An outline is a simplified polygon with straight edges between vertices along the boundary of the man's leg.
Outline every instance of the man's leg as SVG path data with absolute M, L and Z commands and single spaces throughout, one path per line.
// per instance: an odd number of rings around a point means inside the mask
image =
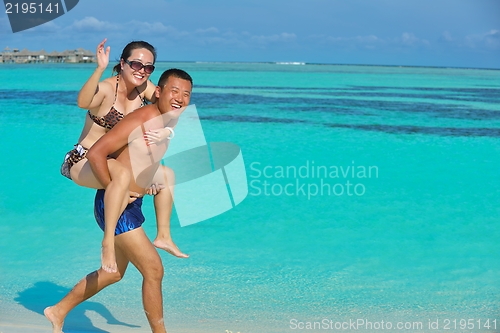
M 44 314 L 51 323 L 53 327 L 53 333 L 58 333 L 62 332 L 63 323 L 66 316 L 76 306 L 98 293 L 99 291 L 108 286 L 119 281 L 125 273 L 129 261 L 122 250 L 117 247 L 115 250 L 117 262 L 118 271 L 114 273 L 109 273 L 100 268 L 100 269 L 89 274 L 77 283 L 73 289 L 58 303 L 54 306 L 48 307 L 44 310 Z
M 145 312 L 153 333 L 166 333 L 163 316 L 162 290 L 161 288 L 163 276 L 163 266 L 160 258 L 156 250 L 144 232 L 143 228 L 141 227 L 119 235 L 115 237 L 115 243 L 123 252 L 133 265 L 136 266 L 143 277 L 142 292 L 142 299 Z
M 189 256 L 180 251 L 172 239 L 170 229 L 170 222 L 172 210 L 175 179 L 175 175 L 172 169 L 162 165 L 158 169 L 158 170 L 152 183 L 164 184 L 166 187 L 154 196 L 154 203 L 156 215 L 157 229 L 157 235 L 153 243 L 158 248 L 162 249 L 179 258 L 188 258 Z

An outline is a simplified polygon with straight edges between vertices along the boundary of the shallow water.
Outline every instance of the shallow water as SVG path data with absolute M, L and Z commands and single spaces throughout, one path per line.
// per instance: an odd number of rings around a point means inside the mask
M 300 322 L 356 320 L 363 317 L 375 321 L 421 321 L 427 325 L 438 318 L 443 328 L 446 320 L 466 318 L 499 320 L 500 279 L 499 217 L 500 185 L 496 180 L 500 161 L 500 71 L 467 69 L 313 65 L 187 63 L 160 63 L 151 80 L 156 81 L 163 70 L 174 66 L 185 69 L 193 76 L 195 85 L 191 102 L 196 105 L 207 140 L 232 142 L 241 146 L 249 184 L 248 198 L 232 210 L 204 222 L 181 228 L 175 215 L 171 226 L 176 243 L 192 257 L 183 261 L 162 253 L 165 268 L 164 291 L 166 321 L 174 331 L 235 332 L 293 332 L 292 318 Z M 58 174 L 62 158 L 77 140 L 86 113 L 75 106 L 76 94 L 95 65 L 58 65 L 0 66 L 0 82 L 9 82 L 0 89 L 0 157 L 2 190 L 0 235 L 0 322 L 46 325 L 40 311 L 46 306 L 58 301 L 81 277 L 98 267 L 101 232 L 93 220 L 93 190 L 78 187 Z M 140 275 L 131 267 L 123 280 L 82 305 L 66 319 L 66 331 L 147 331 L 147 323 L 141 310 Z M 151 239 L 155 233 L 153 202 L 146 198 L 144 210 L 147 221 L 144 227 Z M 121 322 L 106 330 L 104 318 Z

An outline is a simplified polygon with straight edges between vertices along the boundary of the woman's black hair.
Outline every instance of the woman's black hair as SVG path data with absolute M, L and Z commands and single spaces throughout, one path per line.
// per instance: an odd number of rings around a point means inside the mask
M 152 53 L 154 58 L 153 63 L 154 64 L 156 60 L 156 51 L 154 47 L 150 44 L 144 41 L 133 41 L 126 45 L 122 52 L 121 57 L 120 55 L 120 60 L 122 59 L 126 60 L 130 57 L 133 50 L 142 48 L 146 49 Z M 113 67 L 113 75 L 116 71 L 116 73 L 120 73 L 121 71 L 121 64 L 119 63 Z

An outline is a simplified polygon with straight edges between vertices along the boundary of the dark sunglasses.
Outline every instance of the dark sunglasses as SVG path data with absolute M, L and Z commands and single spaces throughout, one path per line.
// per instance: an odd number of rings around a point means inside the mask
M 155 70 L 155 66 L 153 65 L 144 65 L 140 62 L 136 61 L 132 61 L 124 60 L 124 62 L 128 64 L 134 71 L 140 71 L 143 67 L 146 74 L 150 74 Z

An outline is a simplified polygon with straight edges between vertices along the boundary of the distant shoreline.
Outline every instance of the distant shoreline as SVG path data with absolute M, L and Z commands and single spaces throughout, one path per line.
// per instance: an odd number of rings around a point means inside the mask
M 469 69 L 492 70 L 500 70 L 500 68 L 473 67 L 466 67 L 444 66 L 435 66 L 413 65 L 399 65 L 377 64 L 353 64 L 331 63 L 320 63 L 298 62 L 275 62 L 269 61 L 255 62 L 221 61 L 162 61 L 160 60 L 156 62 L 188 63 L 211 64 L 265 64 L 288 65 L 293 66 L 300 65 L 335 66 L 354 66 L 377 67 L 390 67 L 413 68 L 440 68 L 444 69 L 448 68 L 453 69 Z
M 155 62 L 158 63 L 201 64 L 199 65 L 208 64 L 235 64 L 248 65 L 255 64 L 266 65 L 264 64 L 273 65 L 298 67 L 303 66 L 341 66 L 345 67 L 350 66 L 377 67 L 400 68 L 419 68 L 442 69 L 452 69 L 475 70 L 483 70 L 500 71 L 500 68 L 474 67 L 465 67 L 443 66 L 434 66 L 412 65 L 398 65 L 376 64 L 352 64 L 330 63 L 319 63 L 297 62 L 277 62 L 269 61 L 255 62 L 233 61 L 183 61 L 159 60 Z M 39 65 L 62 64 L 94 64 L 95 62 L 88 61 L 82 62 L 38 62 L 8 63 L 0 61 L 0 65 Z

